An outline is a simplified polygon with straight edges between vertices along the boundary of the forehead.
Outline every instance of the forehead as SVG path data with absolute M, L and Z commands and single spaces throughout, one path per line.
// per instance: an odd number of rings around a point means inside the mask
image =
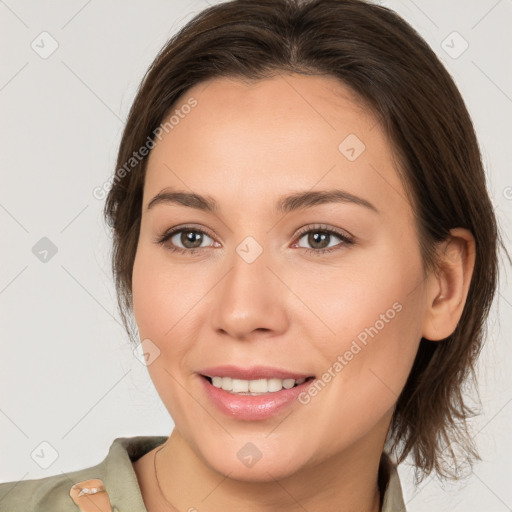
M 173 115 L 175 123 L 162 136 L 149 156 L 144 193 L 144 205 L 163 188 L 172 186 L 218 197 L 218 202 L 247 207 L 259 198 L 269 200 L 285 192 L 309 189 L 340 188 L 367 197 L 373 204 L 385 206 L 391 197 L 396 205 L 398 196 L 405 200 L 405 193 L 396 172 L 392 149 L 387 137 L 374 115 L 353 91 L 334 77 L 283 74 L 267 79 L 250 81 L 223 77 L 201 83 L 188 90 L 178 101 L 164 121 Z M 183 108 L 188 104 L 194 104 L 194 108 Z
M 337 107 L 345 110 L 349 109 L 361 115 L 372 117 L 362 99 L 352 89 L 335 77 L 330 75 L 306 75 L 295 73 L 277 73 L 273 76 L 261 79 L 250 79 L 246 77 L 231 76 L 214 78 L 198 84 L 188 90 L 184 96 L 200 96 L 205 100 L 216 100 L 225 99 L 231 103 L 236 102 L 237 106 L 255 110 L 271 107 L 278 114 L 291 109 L 299 115 L 305 108 L 311 116 L 316 115 L 328 123 L 327 115 L 330 108 Z M 178 102 L 184 102 L 182 97 Z

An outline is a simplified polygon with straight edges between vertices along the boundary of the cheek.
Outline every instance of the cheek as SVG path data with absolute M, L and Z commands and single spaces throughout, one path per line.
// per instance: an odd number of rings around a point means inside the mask
M 189 355 L 203 325 L 200 317 L 203 313 L 202 300 L 210 287 L 207 275 L 198 273 L 199 266 L 189 264 L 179 265 L 171 265 L 165 251 L 142 245 L 135 258 L 132 277 L 133 305 L 133 312 L 141 340 L 149 339 L 160 350 L 160 357 L 148 367 L 153 380 L 163 380 L 165 385 L 169 385 L 169 375 L 165 373 L 165 369 L 173 373 L 187 367 Z
M 177 268 L 173 271 L 169 271 L 169 263 L 165 261 L 165 254 L 160 250 L 156 251 L 146 246 L 140 246 L 134 262 L 132 278 L 133 304 L 133 311 L 141 337 L 154 339 L 155 343 L 162 342 L 173 336 L 173 331 L 181 329 L 180 318 L 184 319 L 186 324 L 186 315 L 197 294 L 194 288 L 200 288 L 194 279 L 189 280 L 184 276 L 182 268 Z
M 365 251 L 359 252 L 335 269 L 329 266 L 319 267 L 314 274 L 303 272 L 305 279 L 293 279 L 294 289 L 298 296 L 307 298 L 307 306 L 314 315 L 313 322 L 325 335 L 316 335 L 315 338 L 323 353 L 330 353 L 330 358 L 349 348 L 352 340 L 357 339 L 363 344 L 374 338 L 389 338 L 391 344 L 401 341 L 402 337 L 397 334 L 403 331 L 410 334 L 409 339 L 415 338 L 422 320 L 421 305 L 421 287 L 416 285 L 422 281 L 423 275 L 419 255 L 397 252 L 391 243 Z
M 310 395 L 301 397 L 301 403 L 305 404 L 308 420 L 319 426 L 325 439 L 329 439 L 332 446 L 340 447 L 350 439 L 354 440 L 363 437 L 384 419 L 389 420 L 389 415 L 403 388 L 411 369 L 421 336 L 421 331 L 418 319 L 420 312 L 418 302 L 399 286 L 395 289 L 373 287 L 374 293 L 360 294 L 354 301 L 344 300 L 337 312 L 337 322 L 332 323 L 337 336 L 330 336 L 330 342 L 321 341 L 324 358 L 327 362 L 317 376 L 319 380 L 316 390 L 309 388 Z
M 160 291 L 157 286 L 158 282 L 156 275 L 154 266 L 150 264 L 150 260 L 145 250 L 139 246 L 135 257 L 132 275 L 132 286 L 133 312 L 139 331 L 141 340 L 147 338 L 152 339 L 161 329 L 158 311 L 162 306 L 160 299 Z
M 360 259 L 338 272 L 333 280 L 332 269 L 326 269 L 324 275 L 316 275 L 313 283 L 311 279 L 300 293 L 308 297 L 308 305 L 328 326 L 330 331 L 327 335 L 313 336 L 325 362 L 321 379 L 333 383 L 326 385 L 333 390 L 326 393 L 334 404 L 347 404 L 347 410 L 361 410 L 361 421 L 365 415 L 380 414 L 391 407 L 398 397 L 408 377 L 421 339 L 423 288 L 416 285 L 422 282 L 423 274 L 419 255 L 395 252 L 390 244 L 389 249 L 384 248 L 367 261 Z M 364 402 L 372 407 L 365 407 L 364 415 L 360 406 Z
M 193 318 L 192 306 L 195 293 L 188 287 L 186 293 L 180 293 L 184 283 L 183 273 L 164 271 L 168 266 L 161 260 L 162 255 L 148 247 L 140 246 L 134 262 L 132 278 L 133 304 L 133 311 L 141 340 L 149 339 L 158 348 L 159 352 L 147 367 L 151 379 L 162 401 L 169 413 L 176 420 L 180 420 L 182 412 L 187 410 L 188 396 L 177 382 L 181 380 L 180 367 L 185 364 L 190 340 L 193 336 L 190 323 Z

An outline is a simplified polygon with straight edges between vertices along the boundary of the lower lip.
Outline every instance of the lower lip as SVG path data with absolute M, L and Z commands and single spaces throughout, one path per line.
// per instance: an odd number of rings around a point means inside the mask
M 298 395 L 304 391 L 312 383 L 314 379 L 308 380 L 301 384 L 289 389 L 258 395 L 245 395 L 233 394 L 220 388 L 215 387 L 205 378 L 200 376 L 203 386 L 208 397 L 219 410 L 229 416 L 240 420 L 251 421 L 268 419 L 276 415 L 297 401 Z

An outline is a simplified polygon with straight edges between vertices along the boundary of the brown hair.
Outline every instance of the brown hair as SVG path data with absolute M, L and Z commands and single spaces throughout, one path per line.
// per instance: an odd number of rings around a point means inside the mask
M 418 235 L 425 272 L 436 271 L 436 244 L 446 239 L 451 228 L 462 227 L 472 231 L 476 242 L 475 268 L 462 316 L 453 334 L 439 343 L 422 339 L 410 376 L 397 402 L 388 437 L 399 463 L 412 452 L 418 481 L 434 469 L 441 477 L 456 477 L 457 459 L 449 444 L 455 441 L 462 447 L 469 462 L 479 458 L 465 420 L 475 413 L 465 402 L 465 384 L 476 384 L 475 363 L 482 346 L 484 326 L 497 286 L 498 262 L 498 240 L 504 249 L 489 196 L 477 140 L 472 123 L 462 98 L 451 77 L 422 37 L 392 10 L 358 0 L 233 0 L 204 9 L 166 43 L 144 76 L 130 111 L 118 152 L 117 168 L 122 178 L 116 175 L 105 204 L 104 215 L 113 232 L 112 266 L 121 317 L 132 342 L 137 342 L 130 329 L 132 318 L 132 272 L 140 228 L 146 159 L 139 159 L 128 173 L 125 166 L 135 152 L 155 139 L 154 133 L 177 100 L 192 86 L 209 79 L 229 76 L 247 80 L 264 79 L 283 72 L 333 76 L 354 90 L 379 119 L 390 139 L 399 164 L 397 168 L 415 212 Z

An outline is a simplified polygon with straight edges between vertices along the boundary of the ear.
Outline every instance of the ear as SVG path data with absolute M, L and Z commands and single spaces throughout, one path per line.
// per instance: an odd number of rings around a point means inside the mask
M 475 239 L 469 230 L 461 228 L 455 228 L 450 231 L 450 238 L 439 245 L 438 249 L 439 263 L 438 268 L 427 277 L 427 289 L 424 320 L 422 334 L 424 338 L 433 341 L 438 341 L 444 339 L 453 333 L 460 319 L 465 303 L 474 269 L 475 257 Z

